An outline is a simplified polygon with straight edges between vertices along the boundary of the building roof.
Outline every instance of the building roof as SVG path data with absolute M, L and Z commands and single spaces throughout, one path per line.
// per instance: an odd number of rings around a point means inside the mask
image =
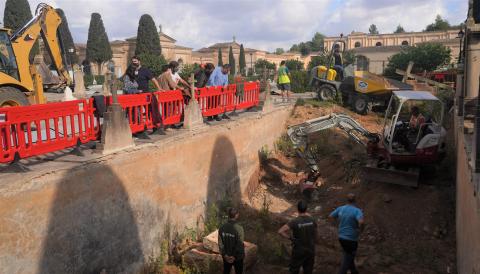
M 165 34 L 166 33 L 160 32 L 159 33 L 159 38 L 163 38 L 162 37 L 167 39 L 168 40 L 169 40 L 174 43 L 176 42 L 176 40 L 170 36 Z M 125 39 L 126 41 L 135 40 L 137 39 L 137 36 L 136 36 L 129 38 Z
M 416 34 L 428 33 L 429 34 L 443 34 L 451 32 L 457 32 L 461 29 L 451 29 L 449 30 L 441 31 L 421 32 L 414 32 L 394 33 L 372 34 L 360 32 L 353 32 L 350 34 L 343 36 L 343 38 L 347 38 L 349 36 L 360 36 L 362 35 L 374 37 L 393 36 L 398 36 Z M 338 36 L 333 36 L 329 37 L 325 37 L 326 40 L 340 39 L 342 37 Z
M 231 47 L 235 46 L 240 47 L 240 44 L 236 43 L 238 42 L 233 41 L 231 42 L 217 43 L 213 45 L 208 47 L 209 48 L 223 48 L 233 46 Z
M 438 101 L 440 100 L 429 92 L 425 91 L 393 91 L 394 94 L 402 100 L 431 100 Z
M 175 48 L 182 49 L 192 50 L 193 48 L 183 46 L 179 45 L 175 45 Z

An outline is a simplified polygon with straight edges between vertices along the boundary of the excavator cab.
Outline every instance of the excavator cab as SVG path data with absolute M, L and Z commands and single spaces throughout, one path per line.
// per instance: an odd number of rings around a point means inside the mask
M 447 131 L 442 127 L 443 113 L 444 109 L 443 102 L 429 92 L 415 91 L 394 91 L 386 113 L 383 134 L 384 148 L 393 162 L 399 164 L 415 162 L 425 164 L 438 161 L 440 156 L 444 150 L 444 146 L 443 141 Z
M 0 72 L 5 74 L 13 78 L 19 82 L 19 76 L 17 63 L 9 36 L 8 30 L 4 29 L 0 29 Z

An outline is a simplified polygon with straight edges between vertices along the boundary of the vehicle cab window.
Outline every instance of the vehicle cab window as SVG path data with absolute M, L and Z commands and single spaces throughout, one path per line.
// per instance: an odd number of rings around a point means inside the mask
M 9 75 L 17 80 L 19 80 L 17 63 L 16 62 L 12 47 L 10 40 L 6 31 L 0 31 L 0 71 Z

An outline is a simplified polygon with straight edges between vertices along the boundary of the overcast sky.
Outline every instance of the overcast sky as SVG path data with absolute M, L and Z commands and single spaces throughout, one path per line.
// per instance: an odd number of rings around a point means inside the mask
M 438 13 L 452 24 L 458 24 L 466 19 L 468 0 L 29 0 L 32 13 L 39 2 L 45 2 L 57 8 L 61 8 L 65 11 L 75 42 L 86 43 L 91 12 L 101 13 L 110 41 L 136 36 L 139 17 L 146 12 L 153 17 L 156 24 L 163 26 L 163 32 L 175 38 L 178 44 L 197 49 L 218 42 L 231 41 L 234 34 L 239 43 L 244 43 L 246 47 L 272 51 L 278 47 L 289 48 L 292 44 L 311 39 L 312 35 L 317 31 L 328 36 L 336 36 L 341 33 L 348 34 L 353 30 L 367 32 L 370 24 L 376 24 L 381 33 L 393 32 L 398 24 L 402 25 L 406 31 L 420 31 L 433 21 Z M 0 0 L 0 10 L 4 10 L 5 0 Z

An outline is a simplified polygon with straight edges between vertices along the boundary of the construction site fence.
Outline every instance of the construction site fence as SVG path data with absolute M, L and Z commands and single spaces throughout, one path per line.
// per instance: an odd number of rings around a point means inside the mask
M 96 108 L 94 98 L 78 100 L 35 105 L 0 108 L 0 163 L 8 163 L 17 161 L 21 159 L 37 156 L 79 146 L 86 143 L 100 139 L 103 116 Z M 179 124 L 182 120 L 186 106 L 184 97 L 181 90 L 173 90 L 127 95 L 117 95 L 118 102 L 126 114 L 132 133 L 138 133 L 168 125 Z M 216 87 L 200 88 L 195 90 L 195 96 L 204 117 L 212 116 L 253 107 L 259 104 L 260 87 L 258 82 L 246 82 L 222 87 Z M 104 98 L 105 109 L 113 103 L 113 99 L 110 95 Z

